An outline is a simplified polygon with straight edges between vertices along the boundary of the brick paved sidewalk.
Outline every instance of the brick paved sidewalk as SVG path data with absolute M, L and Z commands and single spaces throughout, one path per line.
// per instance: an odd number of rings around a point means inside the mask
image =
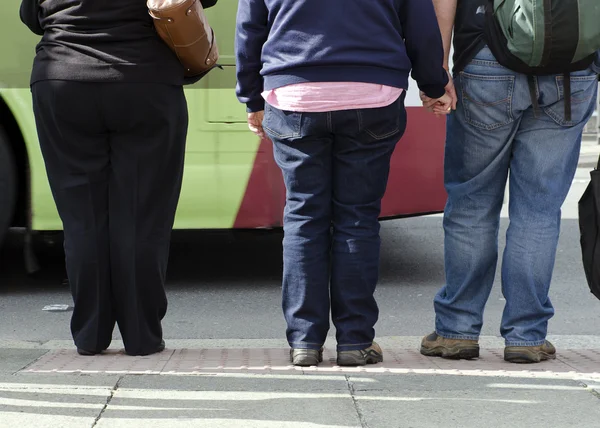
M 101 355 L 90 357 L 79 356 L 74 350 L 51 350 L 19 373 L 36 373 L 135 374 L 188 375 L 234 373 L 296 374 L 300 373 L 323 374 L 340 373 L 405 374 L 431 374 L 570 379 L 587 379 L 600 380 L 600 349 L 577 349 L 560 351 L 557 360 L 531 365 L 520 365 L 507 363 L 502 360 L 502 349 L 482 350 L 480 359 L 471 361 L 458 361 L 423 357 L 417 350 L 403 349 L 384 349 L 384 363 L 365 367 L 353 368 L 338 367 L 335 363 L 335 350 L 325 349 L 323 363 L 317 367 L 301 368 L 292 366 L 289 362 L 289 350 L 285 348 L 260 349 L 256 348 L 218 349 L 167 349 L 162 353 L 144 357 L 130 357 L 117 350 L 110 350 Z

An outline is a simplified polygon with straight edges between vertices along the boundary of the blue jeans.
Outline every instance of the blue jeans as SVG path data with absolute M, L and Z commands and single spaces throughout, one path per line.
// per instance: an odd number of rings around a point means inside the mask
M 498 64 L 488 48 L 484 48 L 455 80 L 459 102 L 457 111 L 448 117 L 445 162 L 445 183 L 448 199 L 444 217 L 446 284 L 435 297 L 436 330 L 439 335 L 448 338 L 478 340 L 482 326 L 484 307 L 492 289 L 498 258 L 498 229 L 506 183 L 510 172 L 509 191 L 509 225 L 502 265 L 502 291 L 506 301 L 500 330 L 507 346 L 537 346 L 545 341 L 548 322 L 555 312 L 548 296 L 558 240 L 562 205 L 569 190 L 577 166 L 583 128 L 594 110 L 597 90 L 597 74 L 590 69 L 572 74 L 572 121 L 565 121 L 563 76 L 546 76 L 535 78 L 542 115 L 534 117 L 527 77 L 507 69 Z
M 263 125 L 266 132 L 273 142 L 275 159 L 282 171 L 287 193 L 284 221 L 283 262 L 283 310 L 287 325 L 287 339 L 292 348 L 319 349 L 324 345 L 329 328 L 330 307 L 339 350 L 355 350 L 370 347 L 374 337 L 374 326 L 378 318 L 378 309 L 374 294 L 378 278 L 380 243 L 378 218 L 388 179 L 391 155 L 405 129 L 406 115 L 402 98 L 390 105 L 382 108 L 315 113 L 286 112 L 267 105 Z

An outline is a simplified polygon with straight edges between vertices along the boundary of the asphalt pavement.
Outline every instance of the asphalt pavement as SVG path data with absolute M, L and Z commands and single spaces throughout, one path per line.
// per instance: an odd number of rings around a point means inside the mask
M 9 244 L 0 252 L 0 427 L 300 427 L 418 427 L 600 427 L 600 303 L 589 293 L 581 265 L 576 204 L 588 182 L 589 171 L 600 151 L 594 143 L 586 141 L 573 186 L 564 207 L 562 229 L 551 296 L 557 312 L 550 324 L 551 338 L 559 349 L 559 360 L 534 366 L 512 365 L 502 362 L 498 325 L 504 305 L 498 276 L 485 315 L 480 361 L 457 362 L 421 357 L 416 350 L 421 336 L 433 330 L 432 298 L 443 283 L 443 237 L 440 215 L 383 222 L 381 278 L 377 293 L 381 314 L 375 330 L 387 356 L 384 364 L 363 369 L 340 369 L 332 360 L 335 343 L 332 336 L 326 345 L 327 359 L 319 369 L 296 369 L 286 361 L 285 327 L 280 310 L 281 231 L 175 233 L 171 256 L 168 287 L 169 311 L 163 325 L 168 349 L 158 356 L 133 358 L 122 355 L 118 331 L 109 354 L 85 359 L 74 354 L 69 332 L 69 312 L 43 312 L 45 305 L 72 303 L 65 284 L 60 235 L 47 237 L 36 244 L 43 270 L 33 277 L 24 273 L 20 232 L 11 233 Z M 505 210 L 502 221 L 503 232 L 508 224 Z

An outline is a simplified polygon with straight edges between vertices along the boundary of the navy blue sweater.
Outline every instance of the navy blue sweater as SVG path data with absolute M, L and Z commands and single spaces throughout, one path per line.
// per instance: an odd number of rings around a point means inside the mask
M 449 79 L 442 66 L 443 48 L 440 32 L 431 0 L 239 0 L 236 37 L 237 91 L 239 100 L 247 105 L 248 111 L 259 111 L 265 107 L 260 92 L 296 83 L 349 81 L 381 84 L 406 89 L 410 72 L 421 90 L 431 98 L 440 98 Z

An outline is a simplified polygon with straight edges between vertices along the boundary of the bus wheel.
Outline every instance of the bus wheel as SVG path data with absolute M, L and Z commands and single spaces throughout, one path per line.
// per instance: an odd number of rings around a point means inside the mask
M 7 136 L 0 126 L 0 248 L 13 218 L 17 196 L 17 178 L 14 158 Z

